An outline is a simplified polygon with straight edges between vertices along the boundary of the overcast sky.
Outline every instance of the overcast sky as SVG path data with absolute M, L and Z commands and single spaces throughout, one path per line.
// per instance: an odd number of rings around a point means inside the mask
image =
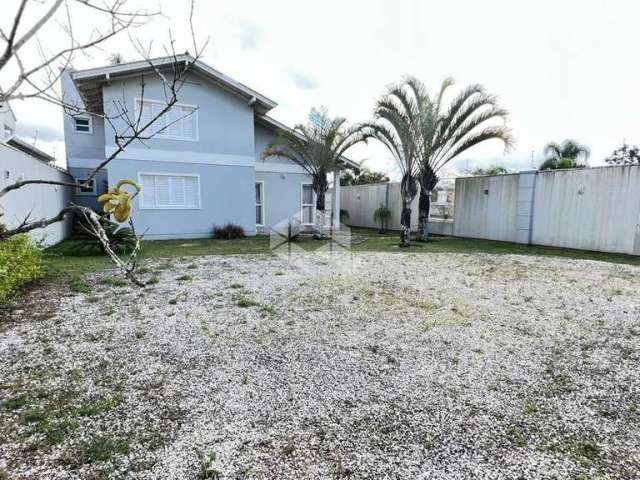
M 270 114 L 291 126 L 305 120 L 310 107 L 325 105 L 331 114 L 344 116 L 353 122 L 369 119 L 375 99 L 383 92 L 385 86 L 407 74 L 417 75 L 434 92 L 445 76 L 454 76 L 458 88 L 477 81 L 499 97 L 501 105 L 511 112 L 509 123 L 517 142 L 515 149 L 504 156 L 500 143 L 490 143 L 469 151 L 452 165 L 457 170 L 499 163 L 511 168 L 527 168 L 540 161 L 545 143 L 573 138 L 591 147 L 591 164 L 598 164 L 625 139 L 630 143 L 640 143 L 640 69 L 637 24 L 640 13 L 640 2 L 579 0 L 520 2 L 502 0 L 431 2 L 420 0 L 365 0 L 307 2 L 290 0 L 201 0 L 196 2 L 196 29 L 200 38 L 212 38 L 203 59 L 209 64 L 280 103 Z M 38 130 L 38 146 L 64 159 L 61 113 L 57 108 L 38 102 L 16 102 L 13 106 L 19 121 L 19 133 L 29 141 Z M 187 1 L 138 2 L 160 6 L 165 16 L 134 33 L 140 39 L 154 39 L 157 54 L 162 54 L 160 43 L 168 38 L 168 27 L 172 28 L 178 51 L 189 49 Z M 128 60 L 139 59 L 127 36 L 122 36 L 88 58 L 76 58 L 75 68 L 103 65 L 111 52 L 118 51 Z M 356 160 L 366 159 L 369 167 L 393 174 L 395 169 L 385 149 L 372 145 L 355 148 L 349 155 Z M 51 27 L 40 38 L 47 49 L 65 45 L 59 31 Z M 87 33 L 91 20 L 75 16 L 77 35 Z M 3 14 L 0 23 L 6 30 L 10 17 Z M 16 2 L 3 0 L 3 12 L 12 11 L 7 5 Z

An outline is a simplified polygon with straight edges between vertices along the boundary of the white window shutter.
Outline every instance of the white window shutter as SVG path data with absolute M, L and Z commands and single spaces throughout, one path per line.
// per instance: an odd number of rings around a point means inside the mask
M 167 124 L 170 125 L 165 133 L 170 136 L 175 137 L 181 138 L 183 135 L 182 129 L 181 110 L 180 108 L 174 106 L 167 114 Z
M 152 107 L 150 103 L 145 102 L 141 103 L 140 100 L 137 100 L 137 105 L 140 110 L 140 125 L 141 127 L 147 124 L 151 120 L 152 116 Z
M 185 187 L 185 177 L 180 177 L 177 176 L 173 177 L 169 177 L 170 181 L 171 201 L 171 205 L 177 206 L 186 204 Z
M 148 135 L 156 135 L 161 138 L 165 137 L 170 139 L 191 140 L 197 140 L 197 125 L 195 109 L 196 108 L 178 105 L 174 105 L 171 109 L 155 120 L 151 126 L 144 132 Z M 166 104 L 153 101 L 143 101 L 137 100 L 137 106 L 140 110 L 140 121 L 141 125 L 145 125 L 155 118 L 166 108 Z
M 155 186 L 154 177 L 149 175 L 141 175 L 142 199 L 142 207 L 150 208 L 155 207 Z
M 156 198 L 156 206 L 171 206 L 170 184 L 169 186 L 170 177 L 161 175 L 155 176 Z
M 199 205 L 199 192 L 198 183 L 199 181 L 197 177 L 184 177 L 184 186 L 185 206 L 197 208 Z
M 187 107 L 182 107 L 181 110 L 182 115 L 183 133 L 184 137 L 190 139 L 194 140 L 197 138 L 196 133 L 196 128 L 195 124 L 196 116 L 194 109 Z
M 140 178 L 142 189 L 140 204 L 141 208 L 176 209 L 185 209 L 200 208 L 199 189 L 199 177 L 195 176 L 187 175 L 144 174 L 140 174 Z

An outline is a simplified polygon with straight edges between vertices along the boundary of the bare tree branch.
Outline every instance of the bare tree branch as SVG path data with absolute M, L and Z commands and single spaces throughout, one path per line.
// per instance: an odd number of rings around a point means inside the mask
M 150 118 L 143 118 L 142 108 L 131 116 L 126 98 L 112 101 L 113 110 L 98 113 L 55 93 L 54 86 L 60 79 L 62 71 L 70 66 L 74 52 L 84 52 L 96 47 L 103 42 L 144 22 L 148 17 L 158 14 L 145 11 L 126 11 L 123 7 L 127 0 L 113 0 L 112 5 L 95 3 L 90 0 L 74 0 L 78 4 L 106 15 L 110 20 L 110 29 L 104 33 L 97 31 L 97 36 L 82 42 L 75 40 L 68 0 L 64 0 L 67 24 L 61 26 L 70 38 L 70 45 L 49 56 L 36 38 L 36 43 L 41 59 L 35 66 L 26 67 L 19 51 L 54 15 L 62 4 L 63 0 L 56 0 L 43 16 L 16 42 L 16 37 L 28 0 L 22 0 L 9 34 L 0 30 L 0 39 L 7 43 L 0 59 L 0 72 L 13 58 L 18 68 L 18 77 L 7 90 L 0 89 L 0 103 L 16 98 L 24 99 L 37 98 L 63 107 L 64 112 L 72 116 L 83 114 L 102 119 L 114 132 L 115 150 L 89 173 L 83 182 L 70 182 L 35 179 L 20 180 L 0 190 L 0 198 L 11 192 L 29 185 L 53 185 L 71 188 L 89 188 L 96 175 L 135 141 L 144 142 L 162 133 L 176 123 L 194 113 L 193 111 L 163 124 L 160 128 L 153 128 L 160 118 L 169 113 L 178 101 L 178 96 L 191 68 L 199 59 L 209 39 L 199 48 L 193 26 L 194 9 L 192 0 L 189 21 L 194 52 L 192 56 L 178 56 L 175 52 L 175 43 L 170 31 L 169 36 L 168 56 L 172 58 L 170 65 L 163 63 L 157 65 L 151 57 L 151 43 L 146 50 L 141 41 L 132 39 L 132 43 L 160 80 L 164 91 L 166 103 L 161 110 Z M 105 252 L 126 277 L 139 286 L 146 285 L 135 277 L 136 259 L 142 236 L 137 236 L 137 245 L 128 260 L 122 260 L 115 252 L 101 223 L 104 217 L 86 207 L 70 204 L 51 217 L 31 221 L 31 213 L 16 227 L 2 231 L 3 238 L 47 227 L 63 220 L 72 212 L 80 214 L 85 218 L 89 233 L 95 236 L 101 244 Z M 141 108 L 143 104 L 146 84 L 144 74 L 141 78 Z M 53 65 L 63 61 L 63 69 L 54 72 Z M 133 221 L 129 218 L 130 226 L 135 235 Z M 24 91 L 25 85 L 32 90 Z M 42 77 L 39 82 L 35 75 Z

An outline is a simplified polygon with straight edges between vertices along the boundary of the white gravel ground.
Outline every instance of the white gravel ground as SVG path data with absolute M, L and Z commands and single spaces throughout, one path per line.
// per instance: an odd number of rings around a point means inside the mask
M 67 479 L 133 478 L 148 479 L 244 478 L 267 479 L 640 479 L 640 268 L 596 262 L 537 257 L 451 254 L 400 254 L 364 253 L 341 261 L 337 273 L 331 256 L 313 254 L 297 257 L 295 262 L 269 255 L 170 259 L 148 263 L 161 282 L 144 290 L 108 284 L 111 272 L 91 276 L 91 293 L 70 293 L 67 286 L 39 288 L 0 325 L 0 478 Z

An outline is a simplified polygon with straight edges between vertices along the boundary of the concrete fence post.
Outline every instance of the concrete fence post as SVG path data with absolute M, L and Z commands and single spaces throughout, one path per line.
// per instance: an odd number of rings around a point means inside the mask
M 533 219 L 535 203 L 535 192 L 538 170 L 520 171 L 519 173 L 518 192 L 516 214 L 516 243 L 531 244 L 532 239 Z

